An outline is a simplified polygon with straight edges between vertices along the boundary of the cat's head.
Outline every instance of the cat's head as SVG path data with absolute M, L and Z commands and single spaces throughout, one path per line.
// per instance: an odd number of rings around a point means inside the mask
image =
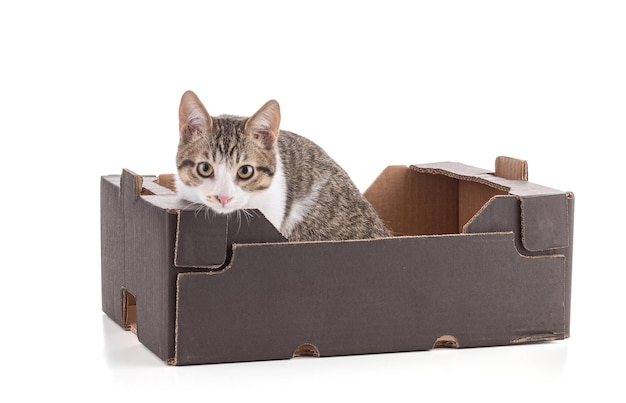
M 249 207 L 248 203 L 255 193 L 267 189 L 272 182 L 277 163 L 276 140 L 279 133 L 280 111 L 278 103 L 273 100 L 267 102 L 250 118 L 227 116 L 211 117 L 194 92 L 186 91 L 182 96 L 179 112 L 180 138 L 176 160 L 178 172 L 177 179 L 177 192 L 183 198 L 194 203 L 203 203 L 216 212 L 225 214 L 240 209 Z

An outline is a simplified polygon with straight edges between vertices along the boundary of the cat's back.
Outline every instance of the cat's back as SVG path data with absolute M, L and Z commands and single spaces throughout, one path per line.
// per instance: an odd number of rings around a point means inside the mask
M 348 174 L 319 146 L 307 138 L 291 132 L 281 130 L 278 139 L 278 149 L 287 186 L 286 211 L 282 230 L 290 240 L 331 239 L 337 240 L 388 237 L 389 233 L 373 208 L 353 183 Z
M 303 136 L 287 131 L 281 130 L 277 140 L 280 158 L 284 166 L 289 168 L 287 174 L 302 179 L 311 179 L 318 178 L 320 179 L 329 173 L 347 175 L 343 169 L 324 151 L 324 149 L 311 140 Z

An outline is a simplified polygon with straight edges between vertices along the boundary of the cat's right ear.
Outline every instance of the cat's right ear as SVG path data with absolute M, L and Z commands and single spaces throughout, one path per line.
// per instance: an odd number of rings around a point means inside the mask
M 199 99 L 193 91 L 187 91 L 182 95 L 179 111 L 179 120 L 180 138 L 181 142 L 189 143 L 207 135 L 210 131 L 212 126 L 212 119 Z

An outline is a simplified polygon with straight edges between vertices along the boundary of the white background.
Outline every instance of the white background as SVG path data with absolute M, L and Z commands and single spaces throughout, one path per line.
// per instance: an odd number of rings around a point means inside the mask
M 0 120 L 2 184 L 1 342 L 4 374 L 0 380 L 0 398 L 15 392 L 20 399 L 57 396 L 72 400 L 121 400 L 159 401 L 177 398 L 321 401 L 345 399 L 518 401 L 582 398 L 604 401 L 624 399 L 624 289 L 623 146 L 618 144 L 626 132 L 626 9 L 621 1 L 336 1 L 303 2 L 179 1 L 3 2 L 0 6 Z M 452 160 L 490 169 L 498 154 L 528 159 L 532 182 L 576 193 L 572 338 L 566 341 L 525 346 L 170 368 L 100 313 L 99 176 L 120 173 L 124 166 L 144 175 L 174 171 L 179 96 L 187 89 L 195 90 L 211 113 L 251 114 L 271 97 L 282 103 L 283 127 L 319 142 L 351 175 L 362 191 L 386 165 Z

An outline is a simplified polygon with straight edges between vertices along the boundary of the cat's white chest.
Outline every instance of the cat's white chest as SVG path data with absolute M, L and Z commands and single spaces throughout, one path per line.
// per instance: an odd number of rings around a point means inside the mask
M 260 210 L 263 214 L 276 228 L 280 230 L 283 223 L 285 213 L 287 192 L 287 188 L 285 176 L 282 167 L 282 163 L 278 154 L 276 160 L 276 167 L 271 185 L 266 189 L 253 193 L 250 198 L 246 208 Z

